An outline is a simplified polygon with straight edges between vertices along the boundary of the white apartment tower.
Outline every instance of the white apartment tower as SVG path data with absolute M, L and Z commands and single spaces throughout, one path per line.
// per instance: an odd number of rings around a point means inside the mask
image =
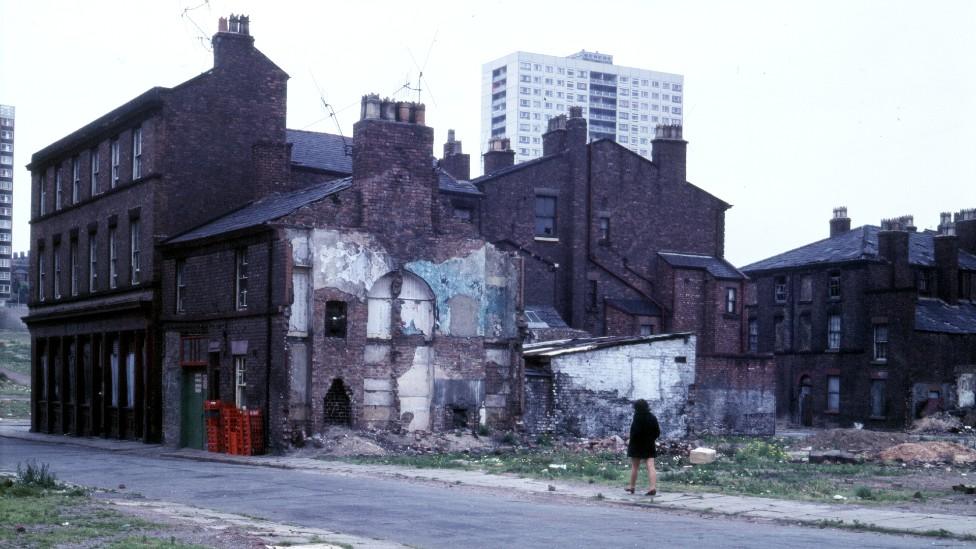
M 13 106 L 0 105 L 0 305 L 5 303 L 11 298 L 12 230 L 13 174 L 14 154 L 14 129 L 15 110 Z
M 655 126 L 662 124 L 683 124 L 683 75 L 615 65 L 611 55 L 584 51 L 566 57 L 562 57 L 517 51 L 482 66 L 482 115 L 481 149 L 486 152 L 490 138 L 508 138 L 519 163 L 542 155 L 542 135 L 547 129 L 549 117 L 567 113 L 570 106 L 580 106 L 587 121 L 590 141 L 605 138 L 614 140 L 642 156 L 650 157 Z

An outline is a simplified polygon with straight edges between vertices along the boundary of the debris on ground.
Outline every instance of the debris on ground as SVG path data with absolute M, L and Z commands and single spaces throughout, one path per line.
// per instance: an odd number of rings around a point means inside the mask
M 931 434 L 958 433 L 962 431 L 963 425 L 962 421 L 958 417 L 942 412 L 916 420 L 913 424 L 910 430 L 911 433 L 921 434 L 926 433 Z
M 976 451 L 955 443 L 938 441 L 931 441 L 927 442 L 903 443 L 883 450 L 879 456 L 882 461 L 897 461 L 905 463 L 926 464 L 947 463 L 961 465 L 976 464 Z
M 951 488 L 955 491 L 961 492 L 965 494 L 976 494 L 976 485 L 972 485 L 958 484 L 960 485 L 955 485 Z
M 855 464 L 864 461 L 861 456 L 848 452 L 837 450 L 828 450 L 824 451 L 810 451 L 808 455 L 808 462 L 814 464 L 830 463 L 837 464 Z
M 296 454 L 306 456 L 327 456 L 336 457 L 402 455 L 410 455 L 457 452 L 479 452 L 493 449 L 497 445 L 490 436 L 480 437 L 467 430 L 461 430 L 433 433 L 427 431 L 397 432 L 375 429 L 365 429 L 357 430 L 342 426 L 331 426 L 323 432 L 301 440 L 302 446 L 296 450 Z
M 880 452 L 893 446 L 911 441 L 912 437 L 904 433 L 884 431 L 875 431 L 859 429 L 828 429 L 815 433 L 802 441 L 802 445 L 815 451 L 836 450 L 860 456 L 866 459 L 876 459 Z

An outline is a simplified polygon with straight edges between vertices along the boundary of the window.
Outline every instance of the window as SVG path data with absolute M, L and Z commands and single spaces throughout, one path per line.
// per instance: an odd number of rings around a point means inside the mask
M 828 295 L 829 299 L 834 300 L 840 299 L 841 295 L 840 274 L 838 273 L 832 273 L 829 275 L 828 286 Z
M 53 296 L 56 300 L 61 298 L 60 286 L 61 270 L 60 245 L 55 245 L 53 249 L 53 263 L 54 267 L 53 292 Z
M 737 310 L 737 288 L 732 287 L 728 287 L 726 290 L 726 300 L 725 313 L 735 313 Z
M 176 273 L 176 300 L 175 306 L 177 314 L 185 312 L 185 306 L 184 302 L 185 296 L 185 276 L 186 260 L 180 259 L 176 261 L 175 269 Z
M 89 292 L 93 293 L 97 291 L 97 238 L 95 233 L 89 233 Z
M 116 138 L 111 141 L 110 150 L 111 148 L 111 174 L 110 187 L 115 188 L 119 182 L 120 176 L 120 145 L 118 139 Z
M 800 315 L 799 320 L 797 333 L 798 341 L 798 350 L 803 351 L 811 351 L 812 331 L 811 315 L 808 313 Z
M 759 334 L 758 332 L 759 328 L 757 319 L 754 318 L 749 320 L 748 325 L 748 351 L 754 353 L 758 352 L 758 344 Z
M 90 195 L 93 197 L 98 194 L 99 157 L 98 150 L 93 148 L 89 153 L 90 169 Z
M 367 338 L 391 339 L 395 331 L 404 335 L 423 335 L 425 340 L 430 340 L 433 333 L 435 314 L 433 292 L 423 279 L 407 271 L 395 271 L 385 275 L 374 283 L 367 296 Z M 395 307 L 399 307 L 400 311 L 399 324 L 394 328 L 393 313 Z M 393 294 L 395 285 L 400 287 L 398 295 Z
M 535 235 L 545 237 L 555 237 L 556 233 L 556 212 L 557 198 L 553 196 L 535 196 Z
M 785 303 L 787 296 L 787 285 L 785 276 L 777 276 L 774 280 L 774 295 L 776 303 Z
M 604 243 L 610 242 L 610 218 L 605 216 L 601 216 L 598 221 L 598 228 L 599 240 Z
M 46 178 L 43 174 L 39 178 L 39 215 L 44 215 L 46 212 Z
M 888 324 L 876 324 L 873 328 L 873 336 L 874 360 L 879 361 L 887 361 L 888 336 Z
M 234 356 L 235 380 L 235 404 L 238 408 L 245 409 L 247 404 L 246 395 L 247 386 L 246 369 L 245 356 Z
M 828 323 L 828 350 L 839 350 L 841 345 L 841 316 L 837 314 L 833 314 L 829 316 Z
M 78 244 L 77 240 L 71 240 L 69 247 L 70 291 L 70 296 L 77 296 L 79 293 L 79 275 L 80 265 L 78 259 Z
M 61 170 L 59 165 L 55 170 L 56 193 L 55 202 L 55 209 L 60 210 L 62 206 L 62 185 Z
M 473 211 L 470 207 L 464 206 L 454 206 L 453 210 L 453 214 L 454 218 L 467 223 L 471 223 L 473 218 Z
M 126 359 L 126 404 L 127 408 L 133 408 L 135 404 L 135 393 L 137 385 L 135 378 L 136 376 L 136 355 L 134 351 L 130 350 L 127 354 Z
M 653 335 L 654 331 L 654 327 L 653 324 L 645 323 L 641 323 L 639 327 L 639 335 L 644 336 Z
M 598 280 L 589 280 L 588 282 L 587 305 L 590 310 L 596 310 L 598 307 Z
M 774 320 L 774 351 L 783 351 L 785 347 L 785 324 L 784 317 L 778 315 Z
M 204 352 L 207 345 L 205 339 L 199 336 L 185 336 L 181 338 L 180 355 L 180 366 L 207 366 L 207 361 Z
M 142 127 L 138 127 L 133 130 L 132 139 L 132 179 L 134 180 L 142 177 Z
M 236 306 L 237 310 L 245 310 L 248 305 L 247 297 L 248 291 L 248 265 L 247 252 L 246 248 L 242 248 L 236 251 Z
M 827 409 L 826 411 L 835 413 L 839 411 L 840 401 L 840 377 L 836 375 L 829 375 L 827 378 Z
M 872 379 L 870 389 L 871 417 L 876 418 L 882 418 L 886 416 L 885 396 L 886 390 L 886 380 L 882 379 Z
M 111 407 L 118 407 L 119 393 L 119 342 L 116 338 L 112 344 L 111 348 L 110 361 L 111 389 Z
M 801 277 L 800 292 L 800 302 L 811 302 L 813 298 L 813 280 L 811 275 L 805 275 Z
M 117 236 L 117 231 L 115 227 L 111 227 L 109 230 L 109 287 L 113 289 L 118 287 L 118 271 Z
M 76 204 L 80 198 L 80 164 L 79 159 L 76 155 L 71 161 L 72 167 L 72 204 Z
M 325 312 L 325 337 L 345 338 L 347 331 L 347 304 L 343 301 L 327 301 Z
M 132 219 L 130 222 L 130 284 L 135 285 L 139 285 L 140 269 L 140 223 L 139 219 Z
M 38 277 L 37 294 L 38 300 L 42 302 L 45 301 L 46 271 L 45 261 L 43 251 L 41 248 L 38 255 Z

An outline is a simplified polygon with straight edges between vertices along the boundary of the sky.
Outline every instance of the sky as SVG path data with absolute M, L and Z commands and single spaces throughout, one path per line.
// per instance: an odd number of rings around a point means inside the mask
M 420 99 L 427 104 L 427 123 L 435 128 L 435 153 L 439 156 L 449 128 L 455 129 L 479 174 L 480 65 L 517 50 L 564 56 L 583 49 L 613 54 L 615 64 L 684 74 L 684 135 L 688 145 L 688 180 L 733 205 L 726 215 L 726 257 L 738 267 L 826 237 L 833 207 L 847 206 L 853 225 L 877 224 L 881 218 L 912 214 L 919 229 L 936 228 L 940 212 L 976 207 L 976 31 L 976 1 L 676 1 L 534 2 L 501 0 L 384 2 L 202 0 L 102 1 L 0 0 L 0 103 L 16 106 L 14 251 L 28 250 L 30 182 L 26 167 L 31 154 L 152 87 L 176 85 L 212 67 L 209 37 L 216 31 L 218 18 L 235 12 L 249 15 L 256 46 L 290 75 L 287 127 L 351 135 L 362 94 L 373 92 L 415 101 L 418 92 L 402 89 L 407 81 L 414 88 L 422 68 Z M 336 118 L 330 117 L 324 103 L 334 106 Z

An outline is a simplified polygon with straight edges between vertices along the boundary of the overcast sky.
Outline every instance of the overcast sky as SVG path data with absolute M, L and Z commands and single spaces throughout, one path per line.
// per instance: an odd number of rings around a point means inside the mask
M 212 67 L 209 38 L 216 30 L 218 17 L 232 12 L 249 14 L 256 46 L 289 74 L 288 128 L 338 132 L 321 99 L 335 106 L 342 133 L 350 136 L 362 93 L 391 94 L 423 69 L 427 122 L 435 128 L 435 152 L 439 155 L 448 128 L 455 128 L 479 173 L 480 64 L 517 50 L 565 56 L 582 49 L 614 54 L 614 63 L 685 75 L 685 137 L 689 141 L 688 180 L 734 205 L 726 217 L 726 257 L 739 266 L 826 237 L 832 207 L 847 205 L 854 226 L 911 213 L 920 229 L 936 227 L 939 212 L 976 207 L 976 2 L 817 1 L 811 2 L 570 1 L 314 2 L 203 0 L 65 2 L 0 0 L 0 103 L 17 107 L 14 250 L 28 249 L 29 174 L 24 168 L 31 154 L 154 86 L 173 86 Z M 416 99 L 416 92 L 399 91 L 399 97 Z

